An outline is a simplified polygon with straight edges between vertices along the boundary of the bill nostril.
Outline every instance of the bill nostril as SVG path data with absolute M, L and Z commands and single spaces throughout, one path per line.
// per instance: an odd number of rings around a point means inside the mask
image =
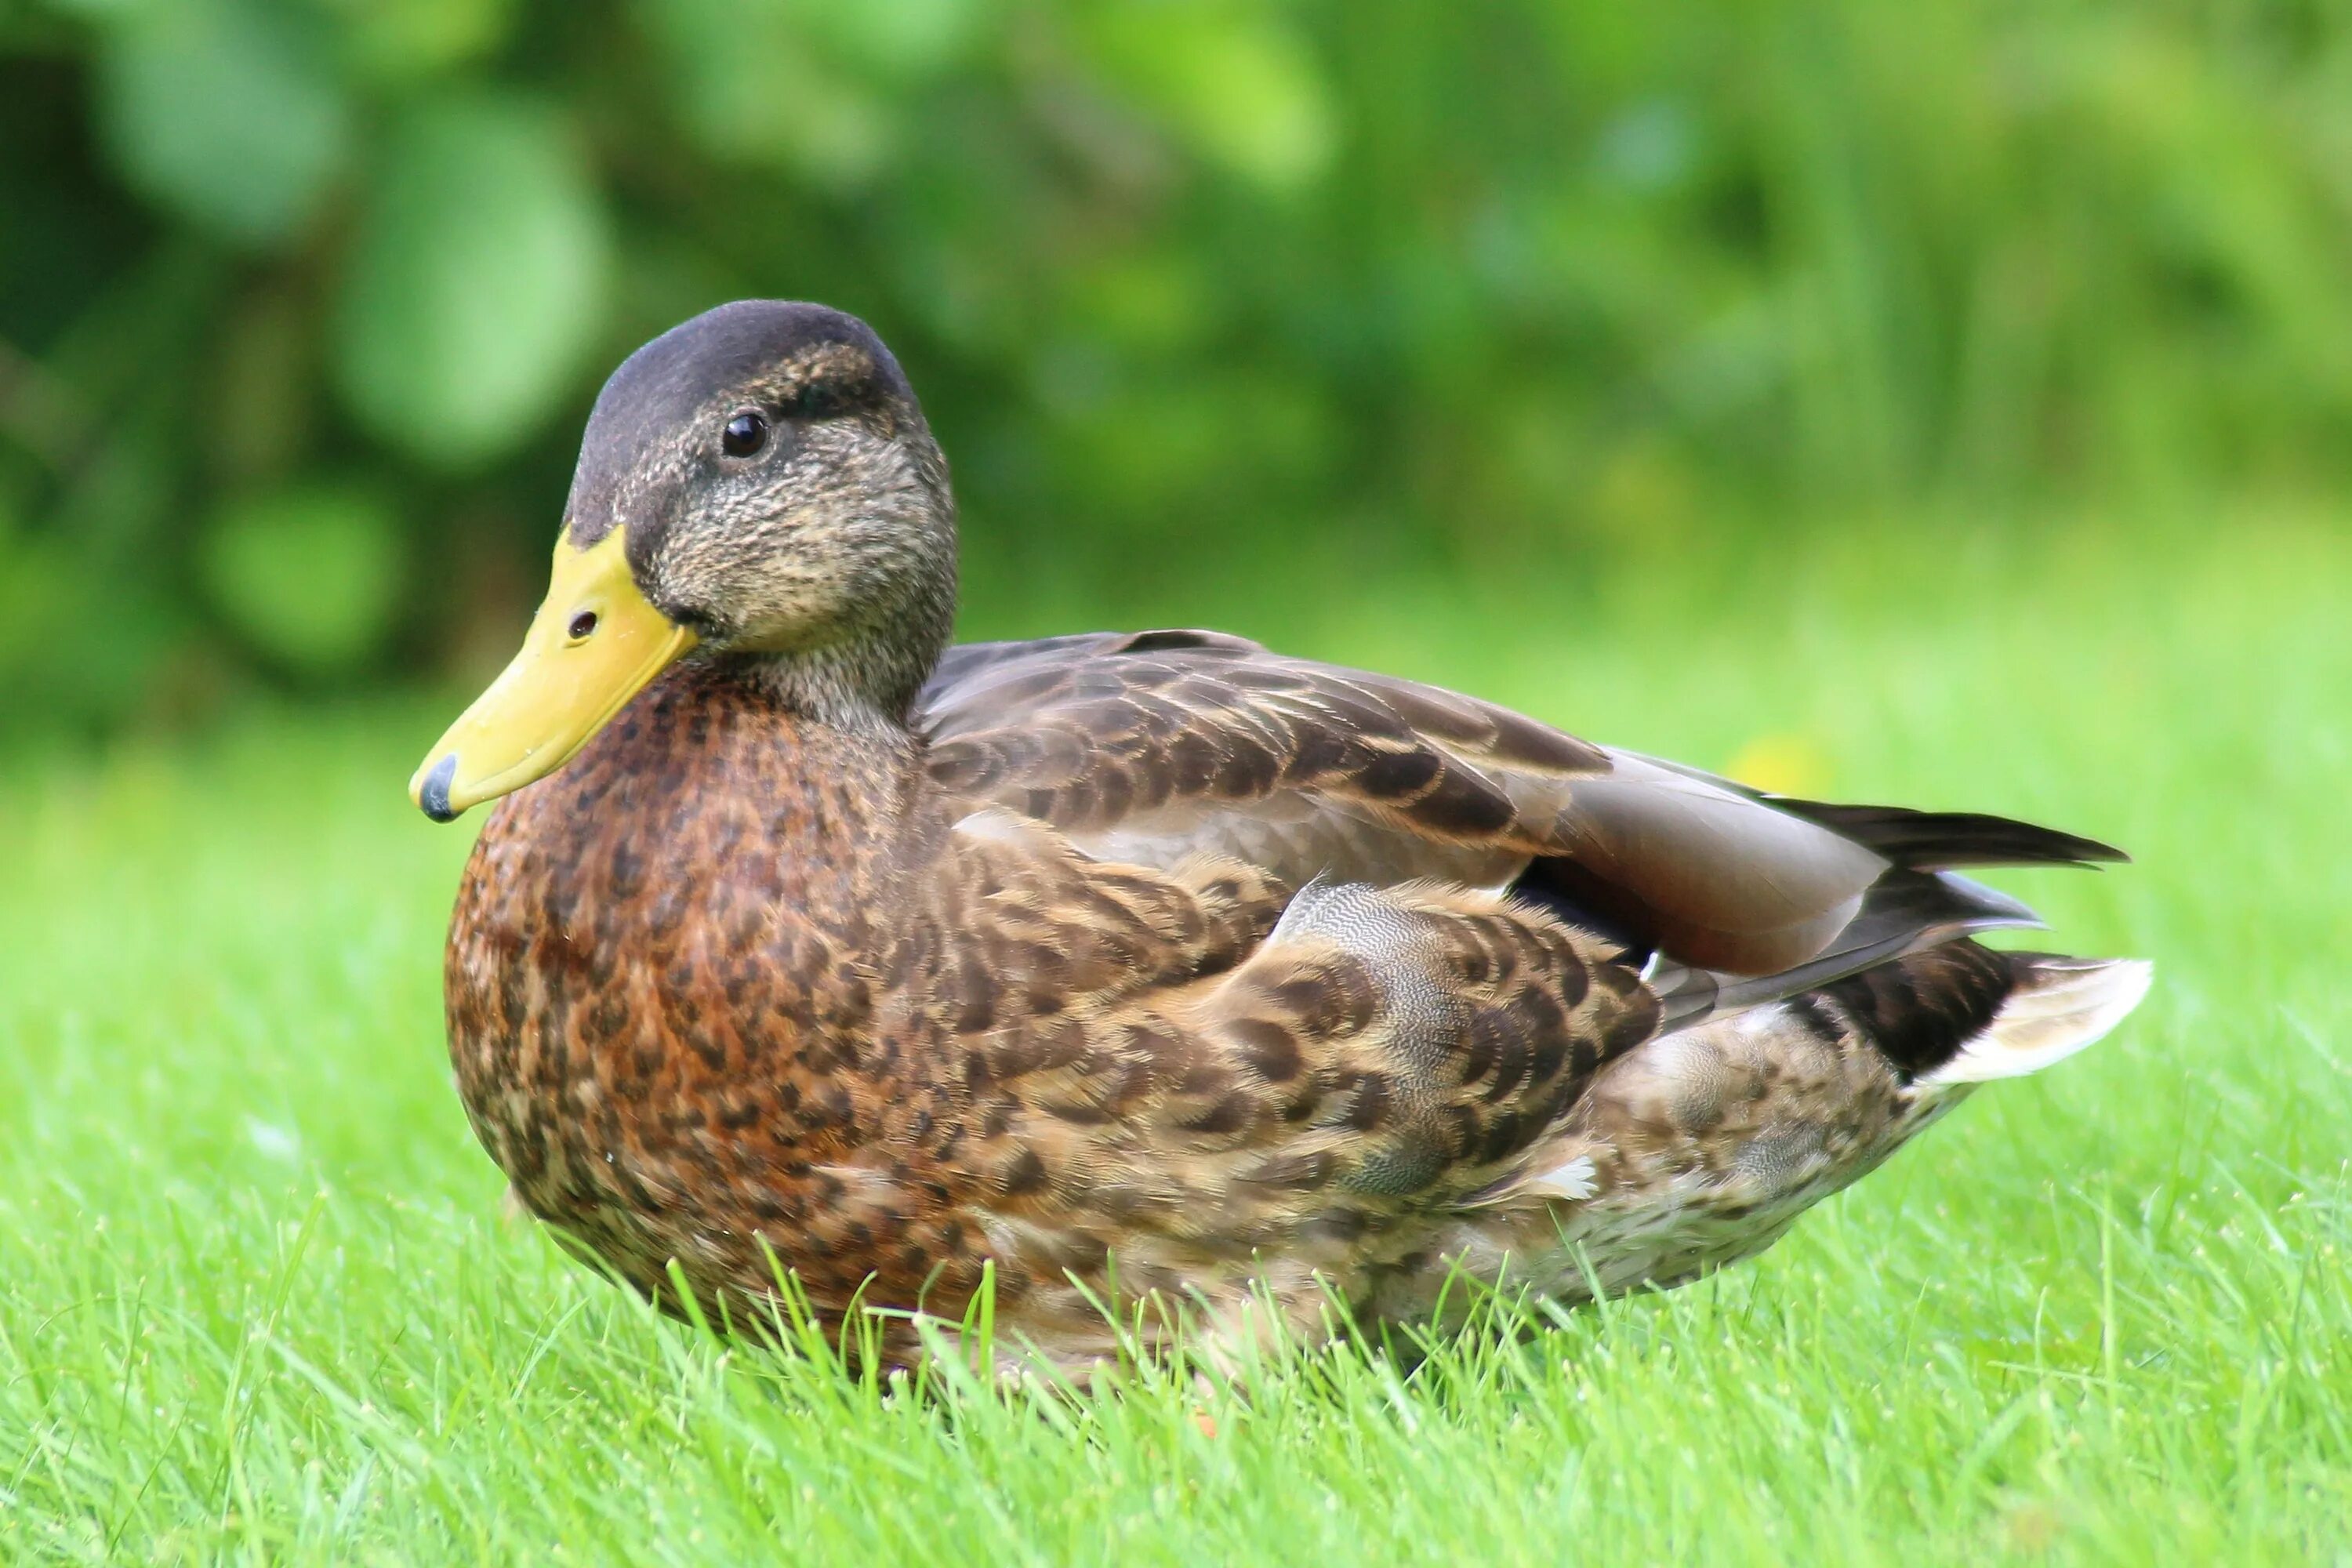
M 593 634 L 598 623 L 598 618 L 594 611 L 581 611 L 572 617 L 568 627 L 568 635 L 573 641 L 583 639 Z

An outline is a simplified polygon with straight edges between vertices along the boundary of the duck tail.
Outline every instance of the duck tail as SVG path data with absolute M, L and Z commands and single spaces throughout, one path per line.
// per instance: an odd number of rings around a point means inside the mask
M 2104 1037 L 2139 1005 L 2151 986 L 2153 964 L 2136 959 L 2084 959 L 2037 953 L 2004 953 L 2014 981 L 1990 1026 L 1964 1043 L 1949 1058 L 1923 1076 L 1923 1082 L 1936 1086 L 1971 1084 L 2031 1074 L 2073 1055 Z
M 2143 961 L 2081 959 L 2047 953 L 1997 951 L 1963 939 L 1842 978 L 1795 1000 L 1801 1009 L 1830 1003 L 1833 1015 L 1881 1054 L 1903 1081 L 1927 1089 L 1971 1084 L 2034 1072 L 2087 1047 L 2111 1030 L 2146 995 L 2152 967 Z

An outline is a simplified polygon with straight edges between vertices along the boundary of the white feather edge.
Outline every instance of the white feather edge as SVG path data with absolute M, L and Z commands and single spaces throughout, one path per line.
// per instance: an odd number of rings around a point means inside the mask
M 2038 984 L 2017 991 L 2005 1003 L 1990 1026 L 1966 1044 L 1951 1060 L 1922 1080 L 1928 1085 L 1968 1084 L 2023 1076 L 2044 1068 L 2092 1045 L 2111 1031 L 2143 1001 L 2152 983 L 2153 964 L 2145 959 L 2074 960 L 2045 963 L 2037 970 Z

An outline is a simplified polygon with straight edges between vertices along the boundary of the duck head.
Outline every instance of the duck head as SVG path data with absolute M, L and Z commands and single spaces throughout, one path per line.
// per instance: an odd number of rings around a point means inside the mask
M 834 721 L 900 721 L 950 635 L 956 588 L 955 515 L 944 461 L 897 361 L 865 322 L 824 306 L 740 300 L 692 319 L 637 350 L 607 380 L 587 424 L 548 591 L 515 659 L 437 742 L 410 782 L 411 799 L 438 822 L 543 777 L 566 763 L 648 682 L 680 658 L 734 659 L 794 705 Z

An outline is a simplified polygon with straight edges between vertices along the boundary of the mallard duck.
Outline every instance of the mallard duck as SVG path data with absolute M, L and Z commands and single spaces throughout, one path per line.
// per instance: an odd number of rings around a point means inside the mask
M 1975 933 L 2036 923 L 2030 910 L 1955 868 L 2121 860 L 2095 841 L 1997 817 L 1787 799 L 1567 734 L 1478 700 L 1188 629 L 951 647 L 958 537 L 948 468 L 898 363 L 863 321 L 815 304 L 724 305 L 653 340 L 612 374 L 589 418 L 546 597 L 514 662 L 428 753 L 410 793 L 437 822 L 498 797 L 464 873 L 446 956 L 447 1024 L 457 1083 L 476 1133 L 525 1207 L 637 1290 L 713 1321 L 773 1322 L 782 1287 L 829 1330 L 877 1309 L 881 1354 L 918 1354 L 918 1312 L 950 1332 L 991 1280 L 995 1342 L 1070 1367 L 1094 1364 L 1143 1321 L 1222 1347 L 1272 1331 L 1321 1332 L 1335 1304 L 1369 1324 L 1427 1319 L 1460 1276 L 1560 1299 L 1684 1281 L 1756 1252 L 1988 1080 L 2035 1071 L 2096 1040 L 2142 998 L 2147 965 L 1989 949 Z

